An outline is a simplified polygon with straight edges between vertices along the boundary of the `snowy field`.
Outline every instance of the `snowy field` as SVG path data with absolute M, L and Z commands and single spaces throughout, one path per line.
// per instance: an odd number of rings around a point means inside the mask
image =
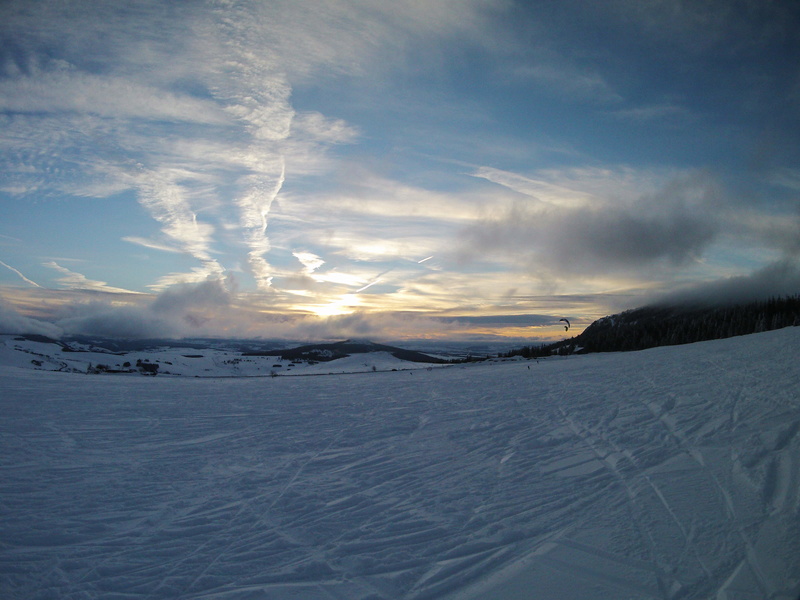
M 800 588 L 800 327 L 745 337 L 634 353 L 398 371 L 304 377 L 209 379 L 76 374 L 0 367 L 0 599 L 318 599 L 603 600 L 637 599 L 798 600 Z

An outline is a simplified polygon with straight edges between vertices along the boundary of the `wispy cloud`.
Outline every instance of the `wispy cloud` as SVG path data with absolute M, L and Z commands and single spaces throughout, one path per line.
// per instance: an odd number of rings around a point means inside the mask
M 40 71 L 34 74 L 15 78 L 0 79 L 0 110 L 22 113 L 61 112 L 70 112 L 114 118 L 142 118 L 173 121 L 185 121 L 208 124 L 226 124 L 230 118 L 213 102 L 171 92 L 127 78 L 88 74 L 65 65 L 59 70 L 50 72 Z
M 306 137 L 315 143 L 336 144 L 348 144 L 356 142 L 361 134 L 355 127 L 340 119 L 330 119 L 318 112 L 301 112 L 295 114 L 292 123 L 293 134 L 302 137 Z
M 136 294 L 138 293 L 126 289 L 109 286 L 106 282 L 95 280 L 91 280 L 81 273 L 75 272 L 60 265 L 54 261 L 49 261 L 42 264 L 47 267 L 58 271 L 62 276 L 56 279 L 60 284 L 69 289 L 100 292 L 116 294 Z
M 28 141 L 29 153 L 3 165 L 19 176 L 4 189 L 24 195 L 54 187 L 73 194 L 100 197 L 134 189 L 140 203 L 161 227 L 162 241 L 129 234 L 124 240 L 154 250 L 179 250 L 201 263 L 188 273 L 161 275 L 154 288 L 220 274 L 232 266 L 220 263 L 213 249 L 223 230 L 228 243 L 236 241 L 229 216 L 199 213 L 197 204 L 215 202 L 238 210 L 238 239 L 245 249 L 248 268 L 259 288 L 268 289 L 279 269 L 271 264 L 270 212 L 288 177 L 320 172 L 328 147 L 357 141 L 362 133 L 346 121 L 311 110 L 296 112 L 291 102 L 293 83 L 330 68 L 355 75 L 366 68 L 383 69 L 383 58 L 434 47 L 449 36 L 466 36 L 480 43 L 484 16 L 494 3 L 481 0 L 446 2 L 431 6 L 338 0 L 310 9 L 307 3 L 223 3 L 208 9 L 174 6 L 165 12 L 144 6 L 132 14 L 113 3 L 95 11 L 71 13 L 52 3 L 42 7 L 48 19 L 12 9 L 9 17 L 31 35 L 25 51 L 7 57 L 0 85 L 0 109 L 18 115 L 7 118 L 17 141 Z M 103 32 L 113 40 L 103 56 L 91 52 L 87 40 Z M 61 49 L 49 55 L 36 50 L 37 46 Z M 53 173 L 64 173 L 69 170 L 60 185 Z M 80 22 L 81 38 L 70 34 Z M 205 185 L 204 198 L 196 196 L 200 184 Z M 53 165 L 42 162 L 43 155 L 51 156 Z M 62 29 L 50 26 L 60 20 Z
M 613 117 L 621 119 L 641 122 L 646 121 L 664 120 L 681 118 L 686 120 L 691 118 L 691 113 L 685 108 L 677 104 L 671 103 L 664 103 L 662 104 L 638 106 L 615 110 L 610 112 Z
M 551 182 L 489 167 L 480 167 L 471 174 L 475 177 L 482 178 L 530 197 L 542 203 L 554 206 L 570 207 L 574 208 L 584 206 L 592 200 L 592 194 L 586 191 L 558 183 Z
M 147 209 L 155 220 L 162 224 L 164 233 L 181 247 L 183 251 L 205 263 L 212 262 L 210 246 L 214 231 L 213 226 L 199 221 L 186 197 L 184 188 L 176 180 L 188 174 L 165 171 L 157 172 L 143 170 L 134 177 L 140 194 L 139 200 L 143 207 Z
M 517 66 L 513 72 L 514 78 L 531 80 L 542 90 L 549 94 L 574 101 L 607 104 L 613 104 L 623 101 L 622 96 L 616 92 L 600 73 L 595 72 L 575 66 L 564 60 L 559 60 L 557 64 L 552 64 L 546 61 L 531 65 Z
M 173 246 L 153 240 L 136 236 L 124 236 L 121 240 L 147 248 L 168 252 L 177 253 L 181 253 L 182 250 L 174 246 Z
M 325 262 L 322 258 L 310 252 L 302 251 L 293 252 L 293 254 L 303 266 L 305 274 L 309 275 L 313 273 L 322 266 Z
M 40 143 L 31 144 L 28 161 L 5 165 L 18 174 L 17 181 L 4 187 L 7 192 L 26 194 L 59 184 L 52 172 L 73 171 L 60 188 L 73 194 L 102 196 L 128 189 L 137 191 L 139 202 L 161 226 L 166 243 L 131 235 L 125 239 L 152 249 L 177 249 L 202 263 L 189 273 L 161 276 L 155 287 L 221 274 L 226 269 L 212 255 L 218 232 L 213 220 L 198 215 L 198 203 L 231 203 L 239 212 L 240 237 L 252 275 L 260 287 L 267 289 L 274 274 L 267 256 L 271 249 L 267 228 L 270 209 L 286 178 L 286 154 L 297 164 L 316 164 L 328 145 L 353 142 L 358 133 L 341 119 L 331 119 L 309 110 L 297 120 L 296 134 L 291 133 L 295 114 L 290 102 L 292 88 L 287 79 L 287 65 L 271 41 L 268 29 L 283 12 L 263 14 L 265 8 L 256 3 L 243 3 L 210 10 L 176 10 L 183 18 L 167 28 L 147 29 L 161 19 L 160 11 L 141 10 L 129 23 L 112 8 L 89 16 L 82 30 L 90 32 L 102 24 L 117 33 L 111 53 L 97 58 L 105 68 L 89 70 L 84 63 L 83 41 L 66 36 L 75 46 L 62 46 L 63 56 L 46 58 L 31 53 L 26 62 L 16 59 L 6 60 L 7 77 L 0 79 L 0 109 L 20 114 L 13 123 L 20 141 L 35 133 Z M 14 16 L 28 25 L 33 38 L 44 42 L 60 39 L 59 32 L 23 13 Z M 51 156 L 64 156 L 65 145 L 71 153 L 68 163 L 56 157 L 53 167 L 42 164 L 42 149 L 52 148 Z M 161 61 L 169 68 L 149 70 L 140 67 Z M 324 57 L 309 54 L 305 60 L 326 62 Z M 76 15 L 60 14 L 67 24 Z M 70 125 L 77 116 L 82 119 L 78 128 Z M 206 185 L 201 197 L 197 196 L 198 184 Z M 52 127 L 41 129 L 43 117 Z

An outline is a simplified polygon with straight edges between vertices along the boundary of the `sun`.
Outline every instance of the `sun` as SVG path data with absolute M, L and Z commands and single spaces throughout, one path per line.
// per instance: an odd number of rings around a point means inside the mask
M 332 317 L 346 315 L 354 313 L 356 308 L 361 302 L 356 294 L 343 294 L 338 298 L 324 304 L 310 305 L 306 305 L 298 308 L 312 313 L 319 317 Z

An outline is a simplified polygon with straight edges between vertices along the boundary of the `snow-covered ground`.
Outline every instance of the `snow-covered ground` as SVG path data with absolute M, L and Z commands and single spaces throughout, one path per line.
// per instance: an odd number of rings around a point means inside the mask
M 594 355 L 561 360 L 477 364 L 428 370 L 373 372 L 343 376 L 212 379 L 85 375 L 0 366 L 0 596 L 5 599 L 342 599 L 439 598 L 495 600 L 641 599 L 798 600 L 800 586 L 800 327 L 745 337 L 635 353 Z

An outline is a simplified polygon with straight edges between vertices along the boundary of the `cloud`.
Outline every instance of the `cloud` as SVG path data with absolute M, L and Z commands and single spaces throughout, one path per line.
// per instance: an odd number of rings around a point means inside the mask
M 264 171 L 248 176 L 248 190 L 236 200 L 240 211 L 240 222 L 243 232 L 244 241 L 250 249 L 248 253 L 248 261 L 252 272 L 260 289 L 270 289 L 273 276 L 272 268 L 265 257 L 272 247 L 267 232 L 271 207 L 282 187 L 285 179 L 285 164 L 281 156 L 277 164 L 280 168 L 278 173 L 274 175 Z
M 170 273 L 159 278 L 157 282 L 146 287 L 156 292 L 162 292 L 172 286 L 178 285 L 197 284 L 204 282 L 212 278 L 220 278 L 224 276 L 222 268 L 214 261 L 204 263 L 201 267 L 195 267 L 189 272 L 178 272 Z
M 519 66 L 515 68 L 513 73 L 515 78 L 527 79 L 532 81 L 543 90 L 557 96 L 575 101 L 590 102 L 605 104 L 614 104 L 624 100 L 600 74 L 576 67 L 562 60 L 557 64 L 549 64 L 545 61 L 538 62 L 538 64 Z
M 555 206 L 572 207 L 582 207 L 592 200 L 591 192 L 577 189 L 573 186 L 554 183 L 540 178 L 533 178 L 510 172 L 488 167 L 479 167 L 471 174 L 475 177 L 482 178 L 530 197 L 540 202 Z
M 513 314 L 509 315 L 493 315 L 471 316 L 443 317 L 438 317 L 438 321 L 484 325 L 523 327 L 535 327 L 552 326 L 558 323 L 558 317 L 551 315 L 529 314 Z
M 264 304 L 263 297 L 239 293 L 234 279 L 212 279 L 201 283 L 176 286 L 150 298 L 139 297 L 136 303 L 123 305 L 95 296 L 87 301 L 76 301 L 58 308 L 52 319 L 57 325 L 47 324 L 52 328 L 73 335 L 79 334 L 128 339 L 158 338 L 209 337 L 241 338 L 246 337 L 285 338 L 297 340 L 343 339 L 349 337 L 380 337 L 429 336 L 456 330 L 461 326 L 409 313 L 373 313 L 354 304 L 348 314 L 319 312 L 295 313 L 276 312 L 276 308 Z M 342 297 L 343 302 L 356 296 L 347 294 Z
M 322 4 L 311 0 L 278 0 L 273 2 L 243 4 L 235 18 L 262 25 L 260 31 L 247 39 L 248 44 L 257 49 L 269 48 L 280 61 L 281 66 L 293 82 L 302 83 L 313 77 L 335 75 L 362 75 L 379 71 L 408 59 L 416 69 L 425 68 L 426 63 L 419 59 L 425 56 L 428 65 L 436 63 L 436 52 L 457 40 L 461 43 L 469 42 L 487 47 L 496 42 L 489 33 L 492 28 L 492 17 L 510 4 L 505 0 L 442 0 L 438 2 L 419 2 L 405 0 L 391 3 L 380 0 L 331 0 Z
M 662 103 L 662 104 L 638 106 L 612 111 L 609 114 L 622 120 L 628 120 L 641 122 L 672 119 L 679 118 L 685 119 L 691 116 L 691 113 L 685 108 L 679 105 L 670 103 Z
M 800 169 L 794 168 L 779 168 L 770 173 L 768 177 L 770 183 L 786 188 L 795 192 L 800 192 Z
M 666 294 L 654 297 L 651 301 L 658 304 L 731 304 L 764 300 L 773 297 L 791 296 L 800 294 L 800 264 L 790 259 L 781 259 L 746 275 L 733 276 L 707 282 L 696 283 L 683 286 Z
M 582 263 L 586 267 L 625 267 L 635 265 L 644 265 L 663 259 L 675 265 L 680 265 L 695 257 L 699 256 L 715 237 L 717 230 L 716 225 L 705 216 L 676 211 L 651 217 L 643 214 L 633 214 L 624 209 L 611 209 L 595 210 L 589 209 L 572 215 L 572 222 L 566 227 L 558 217 L 548 221 L 554 225 L 561 225 L 560 232 L 564 237 L 550 236 L 550 248 L 554 251 L 552 255 L 560 269 L 571 269 L 574 265 Z
M 378 313 L 356 310 L 348 314 L 342 314 L 325 317 L 311 316 L 299 317 L 281 327 L 288 335 L 283 336 L 295 339 L 322 340 L 357 338 L 369 338 L 375 341 L 421 338 L 429 339 L 458 333 L 461 328 L 454 324 L 407 312 Z M 279 328 L 272 328 L 277 332 Z M 291 325 L 287 329 L 285 325 Z
M 124 339 L 171 338 L 181 337 L 183 330 L 182 324 L 178 321 L 157 316 L 146 310 L 132 306 L 115 306 L 97 301 L 88 303 L 70 306 L 69 315 L 58 320 L 57 325 L 68 335 L 88 335 Z
M 197 280 L 196 272 L 221 274 L 225 269 L 212 254 L 219 232 L 213 220 L 219 213 L 199 215 L 199 207 L 228 205 L 239 212 L 240 241 L 244 244 L 251 273 L 261 289 L 268 289 L 274 273 L 267 256 L 272 247 L 267 231 L 269 211 L 286 178 L 286 155 L 299 170 L 319 168 L 327 146 L 352 142 L 358 133 L 344 121 L 311 110 L 300 115 L 293 134 L 295 112 L 290 101 L 292 87 L 287 77 L 290 67 L 275 43 L 287 33 L 277 26 L 286 14 L 300 17 L 292 3 L 278 11 L 255 1 L 209 7 L 161 7 L 145 2 L 132 12 L 122 3 L 109 3 L 92 11 L 65 11 L 56 3 L 42 2 L 36 11 L 10 10 L 5 25 L 16 46 L 4 55 L 5 77 L 0 77 L 0 109 L 17 113 L 3 118 L 14 138 L 1 166 L 14 176 L 3 188 L 18 195 L 58 190 L 77 195 L 107 196 L 129 188 L 136 191 L 139 202 L 159 224 L 168 243 L 149 241 L 135 234 L 124 238 L 154 249 L 178 249 L 202 263 L 189 274 L 165 274 L 155 285 L 157 289 L 171 283 Z M 89 39 L 105 39 L 103 54 L 90 47 Z M 348 12 L 347 4 L 332 7 L 336 13 Z M 324 57 L 308 55 L 305 59 L 318 64 Z M 297 56 L 296 48 L 284 48 L 289 56 Z M 27 31 L 24 39 L 12 32 Z M 300 11 L 310 16 L 319 11 Z
M 684 174 L 662 184 L 659 189 L 635 196 L 629 181 L 618 186 L 619 196 L 615 195 L 613 182 L 620 175 L 609 172 L 612 185 L 589 180 L 581 190 L 568 176 L 552 182 L 484 171 L 476 175 L 484 177 L 529 196 L 530 200 L 519 199 L 510 206 L 464 229 L 461 242 L 463 256 L 473 260 L 498 254 L 511 257 L 540 273 L 549 273 L 548 277 L 565 278 L 574 275 L 590 276 L 598 272 L 626 271 L 639 273 L 657 263 L 681 265 L 699 256 L 715 239 L 720 229 L 712 209 L 719 195 L 714 179 L 704 174 Z M 648 181 L 641 187 L 653 189 L 653 183 Z
M 170 245 L 137 236 L 124 236 L 121 240 L 147 248 L 168 252 L 176 253 L 180 253 L 183 251 Z
M 230 306 L 235 295 L 236 284 L 232 277 L 228 277 L 225 281 L 218 279 L 209 279 L 197 284 L 181 284 L 166 290 L 156 297 L 150 306 L 153 312 L 167 315 L 184 314 L 192 310 L 197 310 L 226 308 Z
M 107 162 L 109 156 L 118 155 L 119 149 L 107 144 L 117 126 L 95 116 L 71 114 L 0 114 L 0 126 L 4 130 L 0 140 L 0 163 L 6 176 L 2 188 L 6 193 L 21 196 L 36 194 L 36 198 L 46 198 L 65 193 L 91 197 L 95 190 L 102 195 L 111 195 L 128 188 L 129 184 L 110 181 L 97 171 L 97 165 Z
M 367 263 L 418 261 L 422 258 L 436 254 L 444 247 L 450 247 L 449 239 L 458 229 L 472 222 L 482 214 L 482 206 L 491 199 L 473 192 L 451 193 L 429 190 L 371 174 L 360 168 L 346 174 L 348 180 L 340 186 L 305 197 L 297 197 L 291 191 L 282 196 L 278 203 L 280 208 L 272 217 L 276 227 L 272 240 L 277 248 L 290 249 L 300 246 L 314 249 L 317 255 L 324 256 L 329 269 L 335 268 L 363 272 Z M 374 267 L 367 267 L 366 281 L 373 279 Z
M 726 228 L 726 234 L 732 238 L 731 243 L 741 247 L 745 245 L 763 250 L 768 249 L 776 250 L 786 257 L 800 257 L 800 211 L 785 212 L 781 211 L 774 214 L 770 214 L 764 211 L 747 207 L 740 207 L 733 211 L 727 211 L 725 215 Z
M 63 275 L 56 280 L 64 286 L 69 289 L 100 292 L 116 294 L 135 294 L 139 293 L 130 290 L 109 286 L 106 282 L 88 279 L 85 275 L 70 270 L 60 265 L 54 261 L 49 261 L 42 264 L 59 272 Z
M 356 128 L 341 119 L 330 119 L 318 112 L 313 111 L 309 112 L 296 113 L 292 125 L 295 134 L 306 136 L 317 143 L 344 144 L 350 144 L 358 140 L 360 133 Z
M 291 302 L 282 291 L 267 295 L 239 291 L 237 282 L 231 277 L 175 286 L 156 295 L 142 294 L 124 296 L 93 291 L 72 290 L 68 294 L 42 288 L 14 288 L 1 291 L 20 309 L 52 322 L 70 334 L 87 334 L 121 338 L 174 338 L 197 337 L 250 338 L 258 337 L 297 340 L 342 339 L 354 336 L 396 340 L 421 338 L 484 339 L 499 336 L 516 336 L 527 339 L 548 339 L 562 331 L 555 316 L 578 316 L 574 324 L 591 319 L 586 311 L 598 301 L 596 296 L 533 297 L 507 288 L 507 280 L 500 272 L 475 277 L 453 272 L 430 272 L 415 264 L 405 272 L 392 271 L 394 292 L 371 293 L 374 288 L 385 287 L 383 282 L 361 293 L 328 291 L 323 294 L 301 290 L 307 302 L 306 310 L 301 310 L 296 296 Z M 481 318 L 482 307 L 474 304 L 477 295 L 504 312 L 489 318 Z M 529 315 L 530 306 L 544 306 L 546 311 L 554 310 L 553 317 Z
M 132 80 L 113 76 L 100 76 L 63 68 L 55 72 L 41 72 L 31 75 L 0 80 L 0 110 L 18 113 L 71 112 L 110 118 L 144 118 L 157 120 L 180 121 L 209 124 L 226 124 L 230 118 L 213 102 L 174 93 Z
M 0 109 L 15 113 L 2 116 L 5 136 L 1 168 L 11 175 L 4 189 L 17 195 L 46 196 L 57 192 L 101 198 L 129 190 L 160 228 L 161 237 L 131 234 L 122 239 L 153 250 L 180 251 L 199 262 L 186 273 L 166 273 L 149 286 L 155 290 L 218 276 L 244 261 L 258 288 L 273 293 L 273 280 L 284 273 L 271 255 L 275 249 L 271 212 L 279 199 L 284 210 L 294 197 L 282 194 L 285 181 L 322 173 L 334 166 L 326 157 L 331 148 L 361 140 L 362 131 L 343 119 L 312 110 L 297 111 L 291 102 L 295 86 L 325 77 L 384 73 L 421 53 L 427 56 L 451 42 L 483 44 L 491 40 L 485 29 L 502 3 L 491 0 L 447 0 L 435 3 L 400 2 L 389 4 L 373 0 L 334 0 L 321 4 L 302 0 L 169 5 L 145 1 L 133 9 L 119 1 L 92 7 L 68 7 L 42 0 L 32 9 L 9 5 L 0 28 L 10 40 L 0 59 Z M 414 190 L 403 191 L 406 211 L 428 212 L 436 204 L 412 198 Z M 65 272 L 62 285 L 103 288 L 99 283 Z M 449 197 L 449 207 L 438 208 L 439 215 L 454 218 L 461 203 Z M 377 244 L 365 243 L 353 255 L 376 257 Z M 380 182 L 374 182 L 372 206 L 383 213 L 393 200 L 378 208 Z M 222 258 L 219 249 L 226 243 L 245 255 Z M 357 198 L 349 204 L 354 220 L 363 214 Z M 406 242 L 397 242 L 388 252 L 404 252 Z M 407 66 L 432 64 L 413 60 Z M 319 206 L 306 201 L 312 212 Z
M 109 302 L 100 297 L 95 297 L 86 302 L 75 302 L 61 307 L 54 317 L 56 324 L 68 334 L 98 335 L 106 337 L 136 339 L 149 338 L 177 338 L 189 336 L 224 335 L 228 331 L 241 334 L 245 329 L 233 326 L 240 318 L 242 325 L 251 314 L 237 316 L 231 307 L 236 295 L 236 282 L 230 277 L 225 280 L 219 279 L 210 279 L 194 284 L 187 283 L 176 285 L 154 297 L 142 297 L 135 304 L 124 304 Z
M 181 190 L 179 186 L 161 182 L 151 181 L 145 181 L 142 186 L 141 204 L 149 211 L 152 217 L 163 225 L 162 231 L 180 245 L 185 252 L 203 262 L 212 262 L 209 252 L 214 229 L 212 225 L 198 221 L 197 215 L 181 197 Z
M 13 308 L 7 304 L 0 297 L 0 332 L 4 333 L 23 334 L 34 334 L 47 336 L 53 338 L 60 338 L 63 332 L 61 328 L 49 322 L 43 321 L 22 315 Z
M 304 274 L 310 275 L 322 266 L 325 262 L 323 259 L 313 253 L 304 251 L 297 251 L 292 254 L 300 261 L 304 268 Z

